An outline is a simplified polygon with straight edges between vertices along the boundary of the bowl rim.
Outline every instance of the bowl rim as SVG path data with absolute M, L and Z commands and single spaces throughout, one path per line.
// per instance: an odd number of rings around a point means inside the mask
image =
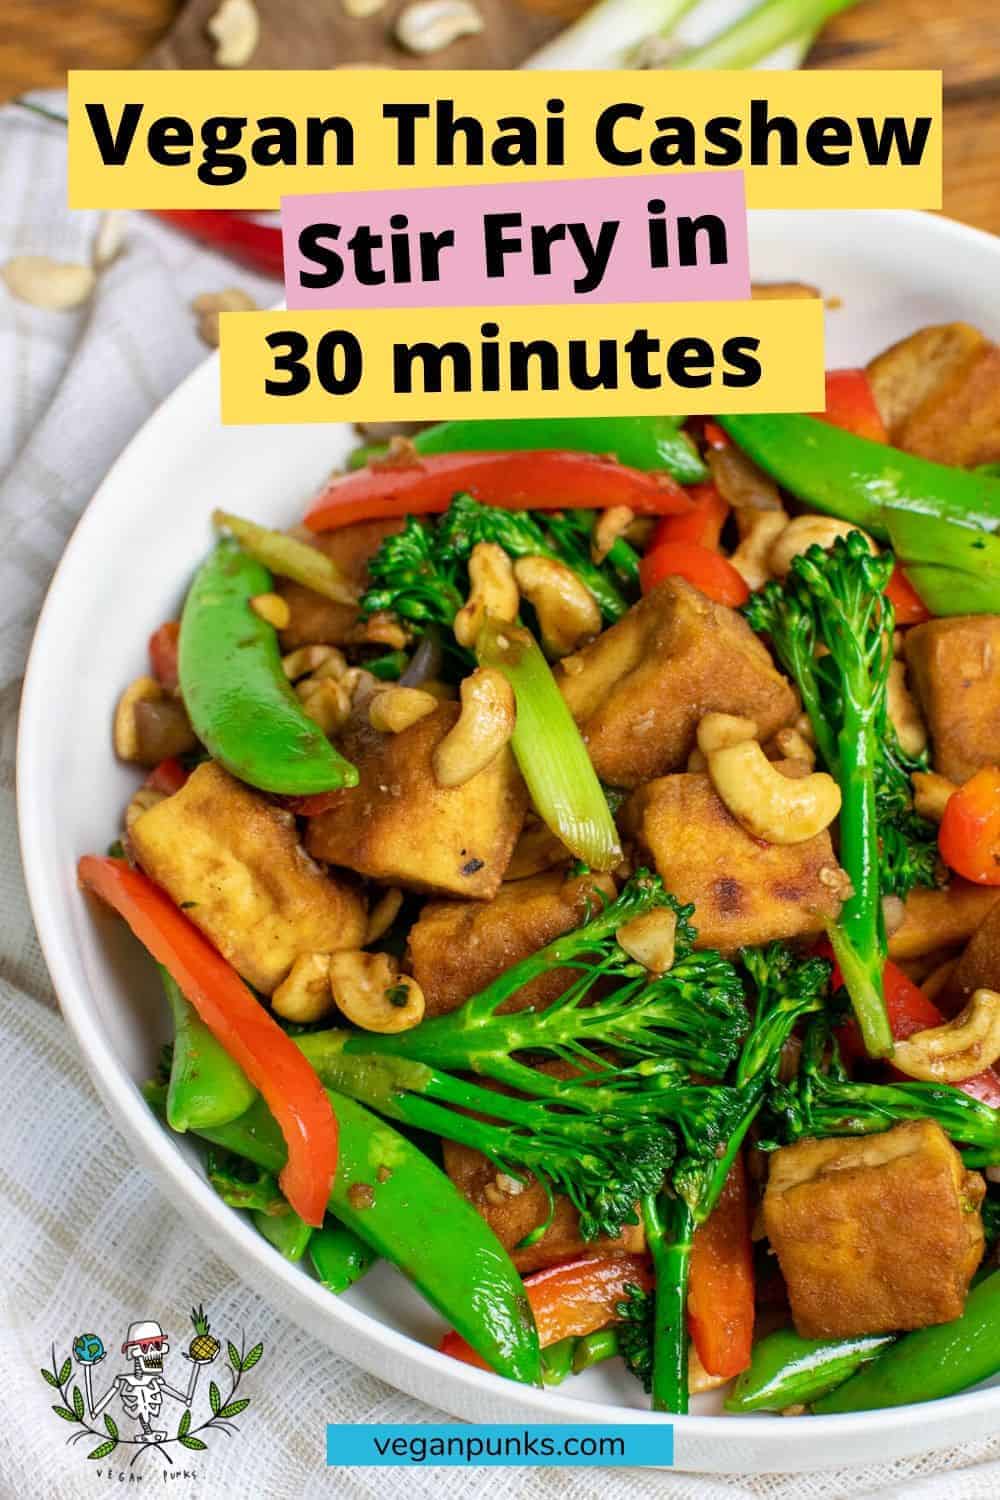
M 657 1413 L 601 1401 L 565 1398 L 557 1390 L 515 1386 L 494 1373 L 465 1365 L 325 1291 L 320 1283 L 287 1262 L 239 1215 L 232 1212 L 190 1164 L 148 1108 L 137 1087 L 91 1014 L 91 993 L 59 922 L 60 891 L 45 855 L 45 840 L 38 814 L 47 793 L 33 748 L 47 729 L 46 661 L 58 655 L 59 635 L 75 578 L 90 542 L 113 512 L 120 480 L 134 466 L 139 470 L 151 431 L 190 399 L 190 388 L 206 381 L 218 357 L 217 351 L 204 358 L 147 417 L 112 464 L 74 526 L 47 589 L 29 650 L 19 717 L 16 750 L 16 797 L 22 861 L 32 917 L 61 1011 L 81 1051 L 87 1071 L 115 1123 L 167 1197 L 206 1243 L 253 1289 L 353 1363 L 431 1405 L 428 1390 L 454 1396 L 458 1405 L 471 1390 L 481 1410 L 512 1399 L 537 1422 L 624 1424 L 657 1423 L 672 1426 L 678 1445 L 685 1438 L 773 1450 L 774 1470 L 810 1467 L 800 1461 L 819 1433 L 846 1444 L 854 1437 L 924 1427 L 930 1448 L 949 1442 L 945 1431 L 953 1419 L 993 1413 L 1000 1424 L 1000 1386 L 981 1388 L 935 1401 L 857 1413 L 809 1418 L 807 1422 L 776 1422 L 774 1414 L 714 1415 Z M 914 210 L 859 210 L 857 217 L 878 219 L 882 225 L 988 247 L 1000 266 L 1000 238 L 938 215 Z M 428 1378 L 419 1383 L 401 1377 L 415 1369 Z M 317 1334 L 317 1324 L 326 1325 L 331 1337 Z M 364 1358 L 366 1343 L 374 1357 Z

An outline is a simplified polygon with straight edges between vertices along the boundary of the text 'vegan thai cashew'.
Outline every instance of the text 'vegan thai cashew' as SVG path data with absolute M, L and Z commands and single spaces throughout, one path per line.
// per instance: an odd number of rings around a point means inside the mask
M 514 575 L 521 592 L 535 609 L 544 646 L 551 656 L 560 657 L 570 654 L 581 644 L 599 633 L 601 626 L 600 610 L 593 596 L 572 569 L 557 560 L 538 556 L 530 556 L 516 560 Z
M 468 648 L 473 648 L 487 615 L 506 623 L 512 623 L 517 617 L 520 602 L 512 563 L 506 552 L 497 543 L 479 542 L 472 550 L 468 564 L 470 591 L 466 603 L 457 613 L 453 628 L 457 643 Z
M 830 825 L 841 809 L 841 794 L 837 783 L 827 773 L 817 772 L 794 778 L 786 777 L 768 760 L 758 742 L 749 741 L 716 750 L 707 757 L 709 774 L 717 794 L 738 822 L 752 835 L 773 844 L 786 845 L 803 842 L 817 835 Z
M 347 950 L 332 954 L 330 960 L 330 981 L 334 999 L 341 1012 L 356 1025 L 373 1032 L 392 1034 L 411 1029 L 423 1019 L 425 1008 L 424 992 L 413 978 L 400 974 L 396 960 L 387 953 L 369 953 L 359 950 Z
M 947 1024 L 918 1032 L 896 1043 L 892 1059 L 894 1066 L 911 1078 L 927 1082 L 959 1083 L 984 1070 L 1000 1058 L 1000 993 L 984 988 L 975 991 L 965 1008 Z
M 462 785 L 488 766 L 508 743 L 513 733 L 516 719 L 516 704 L 513 690 L 504 675 L 493 668 L 480 668 L 462 681 L 460 692 L 461 713 L 454 726 L 435 748 L 432 760 L 435 778 L 441 787 L 452 787 Z

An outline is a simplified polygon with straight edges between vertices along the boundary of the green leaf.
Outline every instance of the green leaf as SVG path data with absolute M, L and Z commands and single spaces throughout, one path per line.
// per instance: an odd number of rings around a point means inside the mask
M 205 1442 L 195 1437 L 187 1436 L 183 1436 L 179 1440 L 185 1448 L 193 1450 L 204 1450 L 208 1447 Z
M 209 1384 L 209 1397 L 212 1413 L 218 1415 L 221 1405 L 221 1396 L 217 1385 L 214 1381 Z
M 106 1429 L 111 1437 L 117 1441 L 119 1434 L 118 1426 L 112 1416 L 107 1411 L 104 1415 L 104 1421 Z
M 180 1420 L 177 1433 L 178 1438 L 182 1439 L 187 1433 L 190 1427 L 191 1421 L 191 1412 L 189 1408 L 183 1412 Z
M 231 1341 L 227 1341 L 227 1350 L 230 1363 L 234 1371 L 239 1373 L 242 1367 L 239 1352 Z
M 98 1460 L 107 1456 L 115 1450 L 117 1442 L 113 1440 L 103 1442 L 93 1449 L 87 1456 L 89 1460 Z
M 256 1365 L 262 1356 L 263 1352 L 263 1343 L 261 1342 L 252 1348 L 242 1361 L 241 1369 L 245 1371 Z
M 81 1392 L 79 1386 L 74 1386 L 72 1393 L 72 1403 L 76 1416 L 77 1420 L 82 1421 L 84 1412 L 84 1400 Z
M 65 1384 L 71 1374 L 72 1366 L 71 1359 L 68 1355 L 59 1371 L 58 1382 L 61 1385 Z
M 74 1413 L 63 1406 L 59 1405 L 54 1405 L 51 1409 L 58 1415 L 65 1420 L 75 1423 L 80 1420 Z
M 52 1372 L 45 1368 L 41 1368 L 40 1373 L 49 1385 L 55 1388 L 58 1388 L 58 1382 L 56 1377 Z
M 225 1418 L 234 1417 L 244 1410 L 250 1403 L 250 1398 L 241 1398 L 228 1404 L 217 1413 L 220 1417 Z

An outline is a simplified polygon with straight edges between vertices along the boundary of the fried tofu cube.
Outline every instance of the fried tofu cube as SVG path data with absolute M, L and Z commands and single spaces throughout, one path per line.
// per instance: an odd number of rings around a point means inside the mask
M 182 788 L 141 815 L 129 830 L 129 842 L 140 865 L 176 902 L 251 986 L 270 995 L 287 975 L 298 956 L 360 947 L 364 939 L 366 920 L 365 903 L 354 881 L 322 872 L 299 845 L 294 818 L 231 776 L 214 762 L 204 762 L 192 774 Z
M 455 724 L 460 712 L 458 704 L 448 701 L 398 734 L 377 732 L 361 714 L 349 725 L 341 742 L 345 755 L 359 768 L 359 786 L 337 792 L 329 810 L 310 820 L 306 848 L 316 858 L 352 869 L 376 880 L 421 891 L 489 900 L 497 893 L 521 829 L 527 805 L 527 793 L 508 746 L 489 765 L 460 786 L 439 787 L 431 764 L 434 749 Z
M 806 1338 L 826 1338 L 913 1329 L 953 1320 L 962 1313 L 969 1283 L 983 1255 L 984 1239 L 980 1208 L 986 1186 L 980 1174 L 966 1170 L 958 1153 L 936 1121 L 907 1121 L 877 1136 L 802 1141 L 773 1153 L 763 1207 L 765 1230 L 782 1269 L 797 1332 Z
M 424 994 L 428 1017 L 451 1012 L 519 960 L 530 955 L 585 920 L 588 908 L 599 909 L 602 899 L 614 899 L 616 889 L 610 877 L 594 874 L 576 876 L 559 869 L 502 885 L 496 897 L 488 903 L 449 900 L 427 902 L 409 934 L 409 968 Z M 563 993 L 574 977 L 572 969 L 555 969 L 524 986 L 500 1007 L 503 1012 L 523 1009 L 530 1005 L 540 1009 Z
M 973 935 L 1000 898 L 1000 889 L 977 885 L 955 876 L 944 888 L 916 888 L 905 898 L 903 922 L 890 936 L 888 946 L 889 956 L 896 962 L 922 958 L 942 950 L 954 949 Z
M 982 767 L 997 764 L 1000 737 L 1000 615 L 975 615 L 933 619 L 906 632 L 905 651 L 912 682 L 931 736 L 934 769 L 960 785 Z
M 622 809 L 622 828 L 636 840 L 643 860 L 652 861 L 667 887 L 679 901 L 695 903 L 694 922 L 699 932 L 698 945 L 730 952 L 737 948 L 816 933 L 839 912 L 847 878 L 837 864 L 827 830 L 801 843 L 781 846 L 768 844 L 747 833 L 718 798 L 706 773 L 682 773 L 653 780 L 633 793 Z
M 964 322 L 926 327 L 888 349 L 869 364 L 868 373 L 877 403 L 893 445 L 942 463 L 968 467 L 1000 459 L 1000 349 L 977 330 Z
M 344 645 L 352 639 L 352 632 L 359 621 L 359 608 L 335 602 L 296 582 L 281 580 L 276 583 L 276 590 L 285 598 L 290 610 L 289 625 L 279 633 L 282 652 L 288 652 L 308 644 Z M 334 531 L 315 534 L 310 539 L 313 545 L 335 563 L 347 583 L 362 592 L 370 582 L 367 565 L 385 537 L 402 529 L 404 522 L 400 519 L 383 519 L 355 523 Z
M 790 683 L 776 670 L 768 651 L 737 612 L 714 602 L 679 578 L 669 578 L 651 591 L 620 620 L 556 669 L 559 686 L 581 730 L 598 775 L 609 785 L 632 788 L 684 765 L 693 747 L 698 720 L 710 709 L 754 719 L 762 742 L 795 718 L 799 704 Z
M 443 1142 L 443 1164 L 451 1180 L 487 1222 L 523 1274 L 565 1261 L 582 1254 L 643 1253 L 646 1241 L 641 1224 L 625 1225 L 618 1237 L 601 1236 L 587 1241 L 581 1236 L 577 1211 L 565 1195 L 555 1195 L 553 1219 L 537 1243 L 520 1249 L 514 1248 L 529 1234 L 547 1220 L 551 1206 L 543 1186 L 529 1174 L 523 1183 L 498 1172 L 496 1166 L 478 1150 L 447 1140 Z M 551 1061 L 537 1070 L 554 1077 L 569 1078 L 576 1071 L 571 1065 Z
M 995 900 L 986 916 L 972 936 L 948 977 L 942 999 L 942 1007 L 949 1013 L 962 1009 L 977 989 L 1000 990 L 1000 905 Z M 1000 898 L 1000 892 L 994 887 L 993 896 Z

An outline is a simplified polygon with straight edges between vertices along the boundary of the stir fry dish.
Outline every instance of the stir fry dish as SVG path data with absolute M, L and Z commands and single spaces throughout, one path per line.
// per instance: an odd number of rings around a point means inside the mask
M 170 1129 L 200 1138 L 209 1182 L 281 1252 L 340 1295 L 383 1258 L 410 1279 L 444 1319 L 442 1351 L 516 1381 L 549 1384 L 618 1357 L 664 1412 L 686 1412 L 690 1394 L 725 1385 L 730 1412 L 850 1412 L 948 1396 L 1000 1371 L 1000 617 L 1000 349 L 969 326 L 924 328 L 861 369 L 830 373 L 824 414 L 449 422 L 361 449 L 286 533 L 217 511 L 218 542 L 191 580 L 180 617 L 153 631 L 149 672 L 124 689 L 112 726 L 116 755 L 143 770 L 115 845 L 79 861 L 80 883 L 127 924 L 157 963 L 174 1031 L 146 1097 Z

